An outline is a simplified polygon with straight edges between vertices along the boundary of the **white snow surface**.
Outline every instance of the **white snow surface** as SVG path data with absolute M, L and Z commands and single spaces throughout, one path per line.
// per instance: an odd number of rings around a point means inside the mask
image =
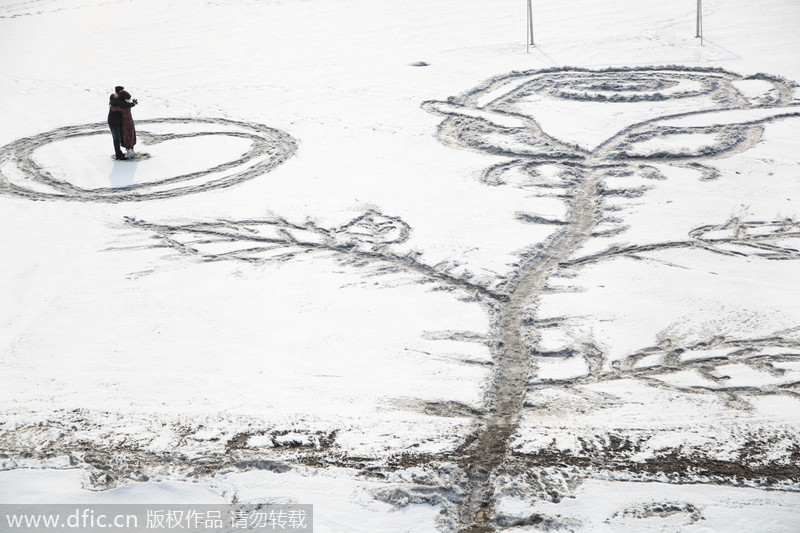
M 186 245 L 207 254 L 183 253 L 137 222 L 162 226 L 279 221 L 296 238 L 308 224 L 350 237 L 346 225 L 366 213 L 409 229 L 407 239 L 388 243 L 396 256 L 419 251 L 418 261 L 492 289 L 515 268 L 523 251 L 547 242 L 569 212 L 565 199 L 508 171 L 504 187 L 480 182 L 485 169 L 511 160 L 502 154 L 460 149 L 436 137 L 442 117 L 422 107 L 431 99 L 441 114 L 456 108 L 446 100 L 508 73 L 559 68 L 720 68 L 745 77 L 763 73 L 800 83 L 800 4 L 794 0 L 709 0 L 704 3 L 704 40 L 695 38 L 695 2 L 641 0 L 534 2 L 535 46 L 526 50 L 524 1 L 410 0 L 13 0 L 0 2 L 0 150 L 28 137 L 34 169 L 0 154 L 0 432 L 42 454 L 57 442 L 111 443 L 196 459 L 245 433 L 250 451 L 290 445 L 313 448 L 333 434 L 337 451 L 349 457 L 391 457 L 406 451 L 437 456 L 454 452 L 479 425 L 492 379 L 491 311 L 465 286 L 443 286 L 428 274 L 390 264 L 345 263 L 330 249 L 274 261 L 230 261 L 216 254 L 263 246 L 260 241 L 209 240 L 187 230 Z M 779 261 L 760 257 L 744 239 L 713 245 L 739 259 L 694 246 L 640 251 L 575 266 L 568 277 L 550 278 L 535 304 L 537 319 L 562 322 L 537 336 L 539 353 L 594 345 L 604 352 L 603 372 L 653 346 L 680 346 L 684 363 L 729 355 L 724 342 L 753 341 L 762 354 L 800 354 L 765 338 L 800 340 L 798 237 L 767 239 Z M 609 233 L 587 241 L 569 256 L 574 262 L 616 248 L 690 240 L 689 232 L 710 223 L 729 233 L 728 223 L 800 221 L 800 122 L 796 113 L 797 89 L 791 106 L 718 112 L 712 97 L 617 104 L 594 100 L 565 104 L 536 92 L 514 103 L 514 112 L 534 117 L 550 137 L 590 151 L 633 124 L 679 114 L 658 124 L 684 130 L 631 143 L 631 157 L 662 151 L 695 156 L 721 140 L 718 134 L 687 129 L 762 121 L 763 136 L 749 149 L 705 162 L 724 177 L 706 181 L 697 167 L 652 161 L 666 179 L 648 179 L 640 172 L 603 178 L 605 189 L 644 188 L 644 196 L 604 196 L 615 218 L 598 226 Z M 796 434 L 800 425 L 798 396 L 771 394 L 797 380 L 800 369 L 792 362 L 775 363 L 777 371 L 735 361 L 648 376 L 578 381 L 564 389 L 546 385 L 586 377 L 593 369 L 580 350 L 565 358 L 532 356 L 532 385 L 510 448 L 528 454 L 548 446 L 577 451 L 579 432 L 651 433 L 637 460 L 686 443 L 727 459 L 750 430 Z M 437 501 L 392 506 L 373 497 L 380 487 L 404 487 L 403 471 L 372 480 L 353 469 L 293 465 L 287 473 L 232 468 L 197 477 L 171 471 L 99 490 L 81 466 L 82 454 L 54 447 L 55 456 L 26 458 L 0 450 L 0 503 L 204 503 L 277 501 L 315 504 L 315 532 L 454 532 Z M 557 503 L 499 497 L 497 511 L 508 516 L 556 515 L 565 527 L 583 531 L 795 531 L 800 520 L 797 483 L 775 490 L 737 487 L 605 480 L 602 473 L 578 483 L 574 496 Z M 132 112 L 141 134 L 135 162 L 113 162 L 111 140 L 105 125 L 108 95 L 120 83 L 140 101 Z M 265 171 L 246 176 L 248 169 L 282 158 L 272 137 L 267 152 L 245 157 L 254 145 L 253 123 L 287 134 L 297 150 Z M 461 113 L 508 129 L 526 127 L 523 118 L 482 109 L 516 90 L 504 85 Z M 758 79 L 736 81 L 745 101 L 764 102 L 773 86 Z M 231 167 L 187 181 L 136 188 L 230 163 Z M 48 139 L 48 132 L 97 123 L 92 133 Z M 739 387 L 759 392 L 727 402 L 713 393 Z M 670 97 L 699 86 L 688 79 L 663 90 Z M 635 364 L 645 369 L 664 365 L 661 352 Z M 125 191 L 154 191 L 164 197 L 122 198 Z M 386 251 L 363 235 L 354 237 L 363 249 Z M 558 167 L 541 167 L 542 182 L 557 179 Z M 681 511 L 652 511 L 662 502 L 678 502 Z M 495 143 L 516 151 L 519 139 L 502 137 Z M 523 224 L 522 215 L 539 216 L 548 223 Z M 247 177 L 217 189 L 204 184 Z M 517 525 L 505 531 L 537 531 L 536 526 Z M 184 123 L 144 123 L 180 117 Z M 44 171 L 57 183 L 33 179 Z M 12 194 L 8 182 L 27 192 Z

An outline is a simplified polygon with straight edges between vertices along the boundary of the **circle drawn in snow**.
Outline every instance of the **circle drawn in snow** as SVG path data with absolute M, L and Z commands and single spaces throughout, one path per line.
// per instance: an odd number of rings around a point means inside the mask
M 592 101 L 631 102 L 693 97 L 710 94 L 719 89 L 720 84 L 727 81 L 718 74 L 714 76 L 664 70 L 665 71 L 622 71 L 600 72 L 587 71 L 571 72 L 556 77 L 558 84 L 554 88 L 545 76 L 541 82 L 544 85 L 538 86 L 539 91 L 546 91 L 550 96 L 570 100 Z
M 167 198 L 232 186 L 270 171 L 291 157 L 297 150 L 297 141 L 285 132 L 259 124 L 216 118 L 162 118 L 136 121 L 137 135 L 146 145 L 151 147 L 168 141 L 194 139 L 211 136 L 228 136 L 250 141 L 249 150 L 237 158 L 206 169 L 120 187 L 83 188 L 54 176 L 34 160 L 33 152 L 54 142 L 80 137 L 109 134 L 108 124 L 100 123 L 64 127 L 34 136 L 21 139 L 0 148 L 0 192 L 33 199 L 49 199 L 112 202 L 140 201 Z M 157 133 L 159 129 L 168 133 Z M 119 162 L 124 165 L 133 163 Z

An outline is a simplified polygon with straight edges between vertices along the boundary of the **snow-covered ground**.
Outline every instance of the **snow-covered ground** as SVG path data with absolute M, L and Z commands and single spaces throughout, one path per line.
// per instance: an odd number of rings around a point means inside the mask
M 0 251 L 0 503 L 313 503 L 316 532 L 794 530 L 800 521 L 800 157 L 800 4 L 792 0 L 706 0 L 702 43 L 695 35 L 696 2 L 641 0 L 533 2 L 535 47 L 526 47 L 526 1 L 414 0 L 392 3 L 363 0 L 14 0 L 0 3 Z M 106 120 L 108 94 L 121 84 L 135 96 L 139 159 L 115 162 Z

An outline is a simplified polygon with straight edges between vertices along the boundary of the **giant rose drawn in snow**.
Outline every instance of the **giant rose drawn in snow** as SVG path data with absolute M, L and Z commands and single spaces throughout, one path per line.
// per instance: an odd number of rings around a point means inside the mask
M 693 170 L 700 181 L 725 179 L 712 161 L 747 151 L 763 138 L 765 124 L 800 115 L 794 82 L 763 75 L 746 78 L 723 70 L 676 67 L 602 70 L 558 69 L 500 76 L 463 95 L 441 102 L 426 102 L 425 109 L 445 117 L 438 134 L 448 145 L 511 158 L 488 169 L 482 177 L 488 185 L 516 187 L 529 194 L 563 198 L 567 214 L 562 220 L 521 213 L 521 220 L 558 228 L 522 262 L 509 286 L 509 299 L 521 301 L 509 314 L 527 314 L 526 324 L 500 313 L 497 323 L 502 334 L 492 395 L 500 407 L 470 446 L 471 491 L 460 507 L 461 523 L 478 532 L 500 525 L 525 525 L 526 517 L 503 517 L 496 512 L 498 499 L 519 490 L 507 479 L 514 450 L 526 448 L 522 420 L 528 399 L 532 413 L 539 409 L 536 393 L 542 389 L 563 388 L 567 397 L 584 385 L 621 380 L 637 380 L 657 389 L 717 395 L 732 408 L 748 408 L 747 395 L 800 394 L 800 339 L 797 327 L 780 328 L 766 335 L 737 337 L 726 331 L 700 339 L 661 338 L 652 345 L 619 358 L 588 336 L 553 350 L 540 344 L 543 328 L 564 330 L 571 317 L 540 317 L 536 311 L 551 278 L 576 277 L 585 266 L 623 257 L 648 261 L 647 253 L 684 248 L 744 259 L 785 260 L 800 259 L 800 224 L 792 219 L 746 220 L 736 217 L 702 225 L 671 241 L 631 245 L 622 240 L 629 229 L 619 212 L 623 205 L 607 199 L 646 198 L 648 191 L 669 178 L 669 166 Z M 629 459 L 647 447 L 628 437 L 597 435 L 586 430 L 577 447 L 561 449 L 527 444 L 527 460 L 579 465 L 616 463 L 615 469 L 639 471 L 650 467 Z M 662 472 L 703 470 L 703 451 L 697 449 L 693 460 L 675 449 L 661 452 L 685 459 L 652 467 Z M 653 186 L 610 187 L 627 179 L 653 182 Z M 608 239 L 599 252 L 583 252 L 586 245 Z M 527 394 L 519 393 L 520 375 L 525 375 Z M 751 466 L 750 477 L 763 477 L 763 472 Z M 754 455 L 769 455 L 768 445 Z M 534 524 L 542 517 L 529 517 Z
M 150 150 L 162 151 L 161 161 L 172 159 L 173 166 L 182 169 L 170 175 L 157 160 L 142 164 L 152 167 L 149 178 L 135 181 L 136 166 L 150 158 L 148 154 L 141 154 L 136 160 L 115 162 L 109 178 L 87 179 L 83 176 L 97 170 L 92 162 L 83 160 L 80 170 L 65 171 L 63 167 L 85 154 L 75 154 L 75 143 L 102 138 L 103 142 L 94 152 L 87 150 L 89 157 L 98 157 L 99 149 L 106 149 L 110 142 L 108 126 L 104 123 L 69 126 L 18 140 L 0 148 L 0 192 L 26 198 L 111 202 L 138 201 L 172 197 L 231 186 L 269 172 L 294 154 L 297 148 L 295 140 L 286 133 L 263 125 L 218 118 L 162 118 L 136 121 L 138 139 Z M 219 142 L 238 140 L 241 144 L 230 151 L 230 159 L 215 160 L 207 167 L 193 168 L 193 160 L 206 160 L 207 154 L 198 151 L 219 149 Z M 63 143 L 57 164 L 48 166 L 37 159 L 38 152 L 56 147 L 57 143 Z M 193 148 L 188 157 L 181 156 L 175 149 L 186 143 Z M 197 144 L 203 141 L 211 141 L 210 145 Z
M 422 104 L 426 110 L 444 117 L 438 135 L 445 144 L 507 158 L 482 173 L 486 185 L 514 187 L 529 196 L 563 201 L 565 217 L 518 213 L 518 220 L 551 228 L 550 236 L 524 250 L 510 273 L 491 279 L 475 275 L 456 261 L 429 266 L 418 251 L 399 253 L 392 247 L 408 239 L 410 228 L 402 219 L 371 210 L 340 228 L 323 228 L 312 222 L 296 223 L 279 217 L 174 225 L 129 219 L 129 224 L 155 232 L 161 243 L 208 260 L 287 261 L 299 254 L 320 253 L 371 268 L 403 269 L 426 281 L 434 281 L 484 303 L 491 318 L 493 365 L 484 408 L 472 412 L 480 428 L 456 451 L 438 460 L 457 464 L 460 473 L 433 499 L 430 486 L 380 492 L 379 497 L 394 503 L 418 500 L 444 504 L 454 524 L 463 531 L 493 531 L 507 527 L 542 523 L 542 516 L 508 517 L 498 510 L 498 499 L 512 491 L 521 491 L 516 469 L 532 460 L 536 466 L 567 465 L 649 473 L 688 471 L 702 463 L 714 479 L 761 479 L 765 465 L 738 465 L 734 475 L 724 460 L 705 461 L 703 448 L 671 448 L 663 453 L 670 461 L 636 462 L 631 458 L 642 442 L 625 449 L 610 439 L 580 451 L 584 456 L 553 451 L 521 455 L 514 443 L 529 405 L 529 395 L 543 389 L 559 388 L 570 393 L 590 384 L 628 380 L 672 393 L 713 395 L 733 409 L 747 409 L 747 397 L 800 394 L 800 339 L 797 328 L 782 328 L 761 337 L 713 332 L 703 339 L 663 339 L 614 359 L 596 342 L 577 342 L 558 352 L 543 349 L 539 340 L 544 329 L 560 328 L 565 320 L 539 316 L 538 304 L 554 280 L 593 265 L 622 258 L 641 260 L 648 253 L 681 250 L 764 264 L 800 259 L 800 223 L 777 214 L 763 221 L 737 217 L 706 221 L 671 240 L 632 244 L 617 240 L 629 230 L 607 199 L 646 199 L 651 186 L 609 187 L 609 181 L 634 177 L 657 185 L 670 179 L 667 169 L 677 167 L 694 174 L 701 184 L 725 180 L 725 173 L 714 167 L 714 161 L 743 153 L 762 140 L 766 124 L 800 116 L 794 83 L 768 75 L 744 77 L 718 69 L 676 67 L 602 70 L 560 69 L 514 73 L 496 78 L 460 96 Z M 530 482 L 529 492 L 546 497 L 553 489 L 543 475 Z M 774 466 L 768 443 L 749 448 L 747 453 Z M 573 369 L 561 375 L 544 376 L 539 367 L 555 361 Z M 780 466 L 778 479 L 795 479 L 800 472 Z M 598 251 L 583 252 L 586 243 L 609 242 Z
M 763 75 L 744 77 L 718 69 L 680 69 L 613 69 L 598 71 L 572 69 L 517 73 L 497 78 L 448 102 L 427 102 L 425 108 L 446 117 L 439 134 L 447 144 L 514 158 L 486 170 L 483 181 L 491 185 L 508 185 L 534 191 L 548 189 L 566 192 L 573 221 L 534 219 L 538 223 L 566 224 L 561 236 L 582 240 L 625 233 L 626 226 L 609 224 L 598 232 L 604 216 L 601 198 L 608 196 L 640 197 L 646 194 L 647 188 L 610 190 L 603 183 L 607 177 L 639 176 L 652 180 L 668 179 L 655 165 L 679 166 L 696 170 L 699 180 L 715 180 L 721 175 L 710 163 L 746 151 L 762 139 L 766 123 L 800 116 L 800 108 L 793 95 L 796 84 L 779 78 Z M 642 352 L 612 365 L 594 350 L 576 350 L 568 355 L 585 358 L 585 375 L 553 380 L 533 379 L 533 386 L 635 376 L 644 379 L 700 368 L 708 385 L 673 386 L 692 392 L 797 392 L 800 373 L 765 367 L 762 357 L 785 361 L 796 359 L 800 341 L 778 335 L 765 339 L 707 339 L 702 342 L 663 348 L 662 364 L 641 364 Z M 632 246 L 614 245 L 599 253 L 584 255 L 577 253 L 561 262 L 561 267 L 575 267 L 612 258 L 674 248 L 696 248 L 724 255 L 780 260 L 800 258 L 800 223 L 792 219 L 748 220 L 733 219 L 696 228 L 683 240 Z M 715 375 L 717 368 L 740 362 L 769 375 L 755 376 L 752 384 Z M 680 359 L 675 354 L 719 347 L 728 343 L 730 353 Z M 763 357 L 760 351 L 765 346 L 787 348 Z M 652 347 L 643 352 L 652 355 L 660 350 Z

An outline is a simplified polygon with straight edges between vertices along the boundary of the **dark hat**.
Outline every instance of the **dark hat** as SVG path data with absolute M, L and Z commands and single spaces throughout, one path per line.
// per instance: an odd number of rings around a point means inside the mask
M 123 90 L 124 90 L 124 87 L 122 86 L 116 86 L 114 90 L 115 90 L 116 93 L 118 93 Z

